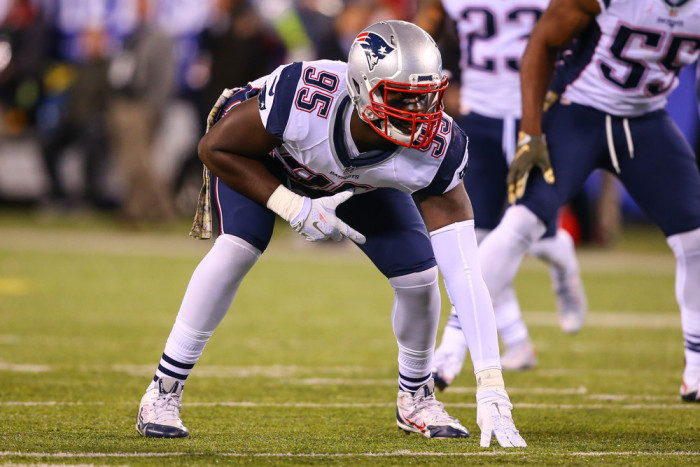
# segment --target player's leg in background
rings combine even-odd
[[[534,243],[530,250],[531,254],[549,265],[552,288],[555,293],[557,305],[558,319],[560,327],[564,332],[571,334],[579,332],[583,326],[587,312],[587,300],[580,274],[580,268],[576,254],[575,243],[569,232],[562,228],[557,228],[556,221],[549,225],[546,233],[541,239]]]
[[[144,436],[169,438],[187,436],[188,432],[179,418],[182,389],[192,369],[202,354],[206,344],[230,307],[242,280],[268,245],[274,225],[274,214],[262,206],[232,190],[212,176],[212,204],[219,221],[219,235],[211,249],[199,264],[192,275],[153,379],[142,400],[136,429]]]
[[[508,348],[527,341],[527,328],[521,317],[519,308],[499,313],[496,304],[509,301],[514,279],[523,257],[546,231],[546,225],[555,225],[560,205],[578,191],[594,168],[601,151],[599,145],[605,141],[603,133],[594,126],[600,123],[600,129],[604,128],[601,116],[588,124],[590,128],[581,129],[577,118],[596,117],[580,106],[563,106],[556,103],[547,113],[545,130],[548,139],[550,156],[556,179],[555,185],[547,185],[539,170],[535,168],[529,177],[525,196],[517,205],[509,207],[497,228],[490,233],[481,244],[479,250],[483,274],[493,301],[500,334],[506,348],[504,356],[508,353]],[[521,362],[515,362],[507,369],[515,369],[527,364],[527,359],[532,359],[533,351],[531,346],[523,347],[519,353],[528,357]]]
[[[427,437],[451,438],[468,436],[468,431],[455,419],[449,416],[440,403],[435,400],[433,382],[430,372],[440,312],[440,294],[438,280],[438,271],[426,229],[415,204],[409,195],[392,189],[380,189],[368,193],[357,195],[338,207],[337,212],[339,217],[366,236],[367,240],[360,248],[388,279],[394,291],[394,299],[391,316],[392,324],[398,347],[399,390],[397,400],[397,425],[408,432],[418,432]]]
[[[503,153],[504,120],[491,118],[473,112],[459,117],[459,125],[466,131],[469,138],[469,159],[464,178],[464,183],[475,214],[475,227],[478,243],[499,223],[506,201],[506,193],[505,180],[508,168],[506,159]],[[433,366],[433,376],[439,389],[444,390],[460,373],[467,354],[467,343],[454,307],[451,307],[449,317],[441,336],[439,347],[435,351]],[[513,292],[512,299],[497,305],[507,307],[518,306],[517,298]]]
[[[636,203],[663,231],[676,258],[675,294],[680,308],[682,329],[685,347],[685,368],[682,379],[681,396],[685,401],[700,401],[700,287],[700,186],[700,173],[692,149],[676,125],[664,111],[658,111],[646,116],[628,120],[629,133],[620,119],[612,118],[613,137],[616,143],[629,137],[633,143],[634,157],[629,157],[629,148],[618,149],[619,172],[618,176]]]

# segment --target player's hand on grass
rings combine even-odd
[[[300,211],[290,222],[292,227],[309,241],[315,241],[331,239],[339,242],[343,237],[347,237],[359,244],[364,244],[366,240],[364,236],[349,226],[336,216],[336,207],[347,200],[353,195],[353,191],[345,191],[334,195],[315,199],[303,197],[303,205]]]
[[[481,431],[480,447],[489,447],[493,436],[495,436],[501,447],[525,447],[528,445],[519,433],[514,424],[511,413],[513,407],[505,390],[487,390],[477,393],[477,423]]]
[[[516,200],[521,198],[524,194],[530,172],[536,165],[540,169],[546,182],[550,184],[554,183],[555,179],[551,165],[545,137],[544,135],[531,135],[520,131],[519,135],[516,154],[514,159],[510,166],[506,181],[508,189],[508,199],[510,204],[514,204]]]

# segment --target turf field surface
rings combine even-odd
[[[584,331],[572,337],[558,330],[547,269],[537,261],[526,258],[516,283],[525,317],[538,351],[539,365],[534,371],[504,374],[517,425],[529,445],[526,449],[480,448],[475,420],[474,383],[470,363],[448,391],[437,395],[451,414],[459,418],[473,435],[467,440],[429,440],[414,434],[407,436],[395,426],[396,350],[390,322],[392,294],[388,283],[352,245],[308,245],[280,224],[269,250],[244,281],[231,310],[214,335],[186,384],[182,417],[192,436],[182,440],[142,439],[133,428],[139,401],[156,367],[191,272],[211,244],[187,238],[187,222],[172,228],[128,230],[109,218],[48,219],[2,211],[0,219],[0,463],[31,464],[206,465],[218,463],[346,465],[461,464],[567,464],[681,465],[700,464],[700,405],[681,403],[678,391],[683,364],[683,348],[679,315],[674,297],[674,260],[660,233],[644,228],[626,228],[623,239],[611,249],[580,249],[580,259],[591,311]],[[443,323],[447,316],[447,300],[443,294]]]

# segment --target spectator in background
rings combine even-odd
[[[196,62],[201,51],[202,35],[212,20],[213,9],[217,0],[151,0],[154,9],[152,21],[174,40],[175,96],[186,101],[192,102],[197,99],[197,94],[205,83],[201,75],[196,72]]]
[[[135,222],[171,220],[175,216],[170,187],[155,174],[153,166],[154,139],[162,119],[166,104],[173,95],[175,88],[174,40],[153,22],[154,4],[151,0],[136,0],[137,26],[125,40],[122,50],[112,58],[109,69],[109,83],[112,89],[109,107],[109,120],[114,152],[124,176],[126,185],[122,211],[124,218]]]
[[[202,35],[202,50],[198,61],[206,71],[205,85],[202,93],[202,98],[198,100],[199,122],[204,125],[211,106],[211,102],[215,102],[224,89],[244,85],[258,77],[269,73],[286,60],[286,50],[284,44],[274,29],[262,19],[249,0],[215,0],[212,22]]]
[[[17,134],[33,123],[35,110],[39,99],[42,70],[47,53],[46,41],[48,31],[38,8],[28,0],[8,0],[0,9],[0,132],[6,131],[11,134]]]
[[[50,182],[50,191],[45,203],[52,208],[110,207],[111,203],[104,190],[104,182],[108,161],[108,148],[106,124],[107,88],[106,82],[108,43],[105,27],[97,9],[86,12],[83,22],[77,23],[66,10],[71,6],[68,2],[58,2],[49,13],[54,26],[53,59],[44,76],[45,97],[38,111],[37,122],[43,159]],[[68,192],[61,173],[61,163],[69,147],[77,147],[84,159],[83,191],[79,198]]]
[[[340,60],[346,60],[351,45],[359,32],[367,25],[383,19],[391,19],[391,14],[389,10],[379,5],[374,0],[347,0],[345,4],[343,10],[338,14],[322,36],[317,47],[316,54],[319,59]]]

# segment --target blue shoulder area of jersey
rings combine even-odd
[[[295,62],[282,69],[280,73],[269,86],[264,87],[259,96],[259,105],[262,110],[266,106],[272,105],[267,122],[267,130],[279,138],[283,140],[283,135],[288,121],[299,81],[301,78],[302,62]]]
[[[449,145],[435,176],[429,185],[415,193],[417,195],[442,195],[455,177],[455,173],[464,165],[464,161],[466,154],[468,139],[461,127],[452,121],[451,137]],[[458,174],[458,178],[463,179],[463,171]]]
[[[224,105],[220,108],[218,113],[214,116],[214,121],[217,122],[224,116],[234,107],[238,104],[255,96],[260,92],[260,89],[253,88],[251,85],[246,85],[248,86],[233,89],[234,93],[228,99]]]

